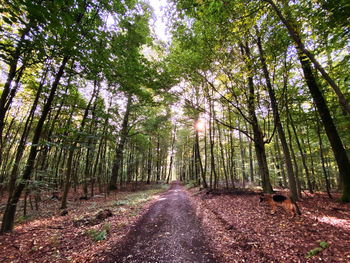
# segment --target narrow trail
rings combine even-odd
[[[182,185],[178,182],[173,182],[168,190],[162,195],[160,199],[151,206],[148,211],[140,219],[111,256],[108,262],[216,262],[212,253],[205,242],[205,237],[199,222]]]

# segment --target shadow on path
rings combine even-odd
[[[211,252],[205,242],[205,237],[201,228],[198,220],[186,194],[183,186],[178,182],[173,182],[170,187],[149,209],[139,220],[112,254],[108,256],[104,262],[216,262]]]

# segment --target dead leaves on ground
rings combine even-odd
[[[274,216],[270,214],[270,207],[259,204],[259,195],[250,192],[242,193],[203,194],[199,195],[195,194],[198,189],[192,189],[192,199],[198,215],[202,218],[203,226],[207,232],[213,248],[221,258],[221,262],[350,262],[350,204],[341,204],[329,199],[323,194],[309,195],[299,202],[303,215],[293,218],[280,207]],[[310,257],[311,249],[317,251]],[[319,244],[327,244],[323,249]]]
[[[93,262],[96,258],[100,259],[107,253],[113,249],[115,244],[119,242],[126,234],[139,217],[155,200],[156,195],[144,202],[137,200],[135,202],[121,206],[116,204],[116,200],[128,200],[136,198],[138,194],[134,192],[121,192],[117,193],[112,193],[109,197],[99,196],[86,201],[70,202],[68,213],[62,216],[57,208],[50,206],[50,213],[45,211],[45,217],[34,220],[30,222],[25,222],[15,227],[14,231],[0,236],[0,262],[77,262],[81,263],[88,262]],[[155,189],[140,192],[141,196],[155,194],[160,191],[164,191],[164,188],[160,189]],[[109,232],[105,238],[92,238],[91,233],[102,234],[106,234],[102,231]],[[47,217],[51,213],[57,216]],[[58,207],[60,201],[56,201]]]

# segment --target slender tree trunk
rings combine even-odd
[[[257,118],[255,111],[255,99],[253,77],[252,78],[253,71],[252,66],[250,60],[250,50],[247,43],[243,48],[245,50],[245,54],[248,72],[248,88],[249,92],[248,99],[248,109],[250,120],[253,130],[255,151],[259,166],[259,171],[262,182],[263,192],[268,193],[272,193],[273,191],[270,180],[267,162],[264,142],[263,138],[263,134],[259,126]]]
[[[295,140],[297,143],[298,148],[301,155],[302,161],[304,168],[306,176],[307,182],[308,187],[311,194],[313,193],[313,190],[310,178],[309,170],[307,165],[306,162],[306,157],[304,153],[300,143],[299,140],[293,120],[288,108],[288,105],[287,108],[287,119],[289,116],[291,126],[293,130],[295,136]]]
[[[74,152],[79,142],[81,135],[80,135],[84,130],[86,124],[89,111],[92,104],[92,102],[97,96],[99,92],[99,88],[95,84],[94,86],[94,90],[92,95],[84,112],[84,114],[79,128],[79,132],[69,149],[69,153],[66,170],[64,186],[64,190],[62,196],[61,205],[61,209],[66,209],[67,207],[67,201],[68,193],[70,188],[72,173],[72,168]]]
[[[205,174],[202,163],[199,147],[199,140],[198,131],[196,130],[195,144],[195,148],[196,152],[197,162],[199,166],[202,180],[203,182],[203,186],[204,188],[208,188],[207,182],[206,181]]]
[[[156,182],[159,183],[160,179],[160,136],[158,136],[157,141],[157,149],[156,147],[157,153],[156,168]]]
[[[253,184],[254,180],[254,171],[253,162],[252,147],[252,140],[249,139],[248,152],[249,156],[249,160],[250,174],[250,180]]]
[[[290,196],[292,200],[297,200],[298,197],[297,192],[292,163],[285,135],[281,122],[276,98],[274,90],[272,86],[269,74],[267,67],[265,58],[264,53],[261,42],[260,34],[256,26],[257,37],[257,41],[260,57],[260,59],[262,66],[270,99],[274,120],[275,125],[276,125],[284,156],[287,170],[288,181],[289,181]]]
[[[289,119],[287,118],[286,128],[288,133],[289,139],[289,141],[290,149],[294,164],[295,178],[296,185],[297,187],[297,191],[298,197],[302,198],[301,191],[301,187],[299,181],[299,170],[296,156],[294,151],[292,142],[293,140],[292,135],[289,128]]]
[[[299,52],[299,60],[301,64],[308,87],[311,94],[315,103],[323,124],[334,154],[338,166],[340,177],[342,181],[343,185],[343,190],[342,197],[339,199],[343,202],[350,202],[350,162],[341,140],[337,131],[325,100],[322,94],[314,76],[313,75],[312,70],[310,64],[305,55]]]
[[[222,142],[222,134],[219,124],[217,124],[219,139],[218,137],[219,141],[220,151],[221,155],[222,163],[224,174],[225,182],[227,190],[229,188],[228,181],[227,169],[225,163],[224,148]]]
[[[37,91],[36,96],[32,105],[30,112],[26,121],[22,135],[16,152],[15,162],[14,162],[10,177],[9,185],[8,190],[9,188],[9,197],[10,199],[12,195],[15,188],[16,179],[17,179],[20,162],[21,160],[26,147],[27,138],[32,124],[34,114],[36,110],[38,104],[42,89],[47,74],[47,70],[45,72],[40,83]]]
[[[14,97],[18,87],[17,84],[11,91],[11,84],[17,73],[17,70],[19,59],[23,51],[24,46],[26,42],[26,38],[33,25],[29,22],[23,30],[21,37],[12,56],[12,58],[9,64],[9,71],[7,75],[7,79],[5,83],[1,94],[0,101],[0,149],[3,147],[2,142],[4,122],[5,116],[13,97]],[[23,72],[24,68],[23,66],[21,70]],[[1,154],[0,156],[0,165],[1,163]],[[18,83],[20,79],[17,79]]]
[[[245,163],[245,151],[242,138],[242,132],[239,130],[239,140],[240,148],[241,162],[242,178],[242,183],[244,189],[245,187],[246,178]],[[240,130],[240,123],[239,122],[238,127]]]
[[[22,182],[18,184],[14,191],[14,192],[6,206],[4,214],[0,233],[8,232],[12,230],[14,221],[17,204],[23,190],[25,186],[25,182],[29,180],[33,169],[38,149],[38,145],[42,130],[47,116],[49,112],[60,80],[63,75],[66,65],[70,57],[68,54],[63,59],[51,88],[49,96],[44,106],[42,113],[35,130],[33,139],[28,159],[23,173]]]
[[[176,132],[176,128],[177,130],[176,123],[174,129],[173,134],[174,132],[171,148],[171,155],[170,160],[169,171],[166,181],[167,185],[169,182],[172,171],[173,159],[174,146],[175,144]]]
[[[210,145],[211,161],[211,165],[210,184],[210,189],[214,188],[215,190],[216,186],[217,176],[215,165],[214,145],[214,123],[212,117],[213,119],[213,106],[210,100],[210,112],[209,131]],[[213,174],[214,176],[214,186],[213,183]]]
[[[236,174],[235,171],[236,171],[234,155],[235,153],[234,149],[233,138],[232,132],[231,129],[229,134],[230,146],[230,169],[230,174],[232,186],[233,189],[235,189],[235,184],[234,182]],[[231,111],[229,111],[229,123],[232,128],[232,126]]]
[[[149,150],[147,164],[147,184],[150,184],[151,175],[152,167],[152,151],[150,146]]]
[[[276,135],[275,137],[275,149],[276,147],[275,151],[276,151],[278,156],[279,168],[278,168],[281,172],[283,183],[283,187],[285,187],[287,186],[287,182],[284,168],[284,163],[282,159],[280,149],[278,139]]]
[[[117,146],[116,153],[113,164],[111,180],[109,186],[110,189],[117,189],[117,181],[120,171],[121,168],[122,170],[122,163],[124,147],[127,138],[128,132],[129,117],[132,103],[132,95],[128,93],[128,97],[126,109],[123,120],[122,127],[120,134],[120,140]]]
[[[331,200],[332,198],[332,196],[330,192],[330,186],[328,178],[327,173],[325,166],[325,163],[323,151],[323,144],[321,136],[320,123],[319,118],[316,112],[315,113],[316,117],[317,129],[317,133],[319,141],[320,153],[322,167],[325,180],[326,186],[326,190],[328,195]]]

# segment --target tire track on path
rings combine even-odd
[[[200,222],[190,204],[189,198],[180,182],[173,182],[170,187],[149,209],[138,221],[109,258],[107,262],[178,262],[216,262],[216,261],[206,242],[205,236],[200,226]]]

